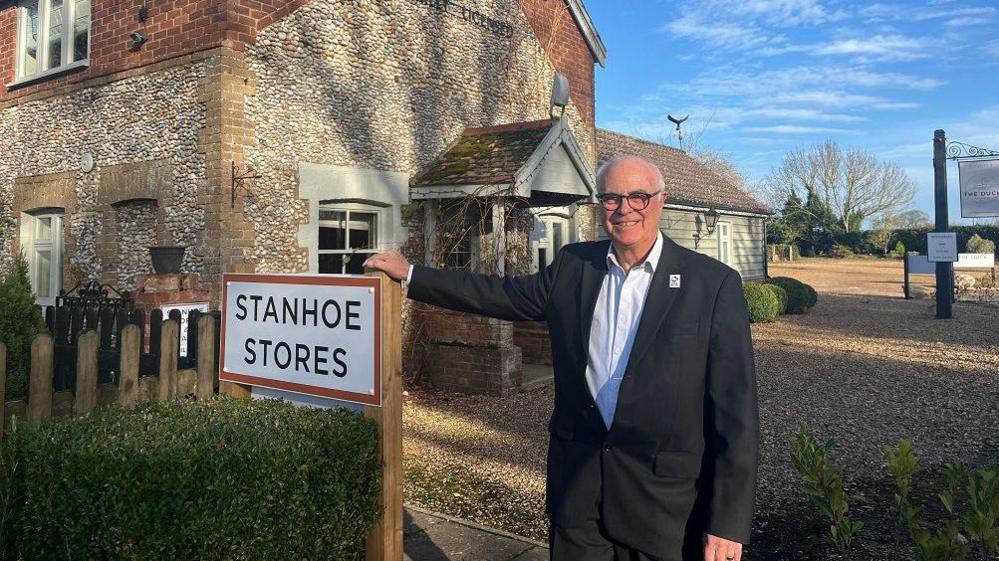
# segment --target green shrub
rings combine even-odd
[[[906,245],[901,241],[897,241],[894,252],[897,258],[903,259],[906,255]]]
[[[806,289],[808,294],[808,307],[809,309],[813,307],[817,304],[818,296],[817,292],[811,285],[805,284]]]
[[[363,559],[363,537],[379,514],[381,466],[375,423],[344,409],[324,410],[297,408],[281,401],[221,398],[208,403],[184,402],[144,403],[134,409],[100,408],[85,418],[52,421],[35,430],[22,423],[12,426],[1,451],[20,471],[12,479],[15,499],[6,547],[24,559],[112,559],[118,561],[168,559],[172,561],[355,560]]]
[[[778,285],[769,283],[761,285],[773,292],[778,299],[778,311],[779,315],[785,314],[787,310],[788,296],[785,289]]]
[[[970,253],[985,253],[994,254],[996,249],[996,244],[991,240],[984,239],[976,233],[966,242],[966,250]]]
[[[7,368],[6,399],[23,398],[27,392],[27,375],[29,364],[31,342],[36,335],[47,330],[39,308],[35,304],[28,276],[28,265],[23,255],[17,254],[13,266],[0,282],[0,339],[7,347]]]
[[[766,281],[767,283],[776,285],[784,289],[787,295],[787,301],[786,312],[790,314],[801,314],[806,313],[809,308],[812,307],[817,299],[817,296],[812,294],[809,286],[795,279],[788,277],[774,277]]]
[[[780,303],[778,298],[775,293],[758,283],[744,283],[743,288],[751,323],[767,322],[771,322],[775,320],[779,313]]]
[[[856,256],[856,253],[849,247],[845,245],[838,244],[834,244],[830,251],[830,256],[837,258],[851,258]]]
[[[844,554],[848,551],[857,535],[863,527],[863,523],[850,517],[848,513],[848,504],[841,475],[829,460],[829,453],[834,446],[833,441],[820,442],[800,426],[791,453],[793,464],[801,476],[805,492],[820,512],[830,522],[828,539]]]

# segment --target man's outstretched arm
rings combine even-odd
[[[550,290],[560,259],[558,255],[552,265],[536,274],[518,277],[503,277],[479,274],[458,270],[444,270],[421,266],[413,266],[396,250],[373,255],[365,261],[364,267],[383,271],[392,278],[399,281],[409,279],[408,298],[454,310],[514,321],[535,320],[544,320]]]

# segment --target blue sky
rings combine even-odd
[[[844,147],[858,147],[904,168],[917,185],[912,207],[933,214],[932,131],[945,128],[948,138],[999,150],[999,1],[961,1],[935,0],[864,3],[829,0],[588,0],[586,5],[608,50],[607,68],[598,68],[596,79],[597,126],[675,146],[674,128],[665,115],[691,115],[684,125],[688,138],[731,159],[753,182],[762,181],[789,150],[832,139]],[[951,223],[960,223],[956,164],[948,167]]]

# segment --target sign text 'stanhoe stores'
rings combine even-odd
[[[233,275],[224,278],[224,312],[220,380],[377,406],[381,405],[381,286],[379,278],[318,275]]]

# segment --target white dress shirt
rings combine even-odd
[[[605,276],[597,299],[590,328],[586,375],[586,382],[607,428],[611,428],[617,404],[619,390],[630,356],[652,278],[663,248],[663,240],[661,232],[645,261],[634,265],[626,275],[613,252],[613,244],[609,247],[607,256],[608,272]]]

